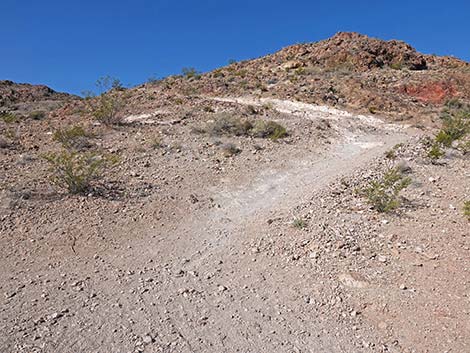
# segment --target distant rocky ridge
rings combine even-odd
[[[57,92],[45,85],[35,85],[24,83],[18,83],[8,80],[0,80],[0,110],[11,110],[26,114],[34,110],[38,110],[49,111],[57,108],[62,105],[62,103],[72,100],[79,99],[77,96],[66,93]]]

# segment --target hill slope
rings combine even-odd
[[[293,99],[309,103],[329,105],[358,112],[379,114],[402,120],[413,118],[416,123],[423,117],[435,116],[445,102],[457,98],[464,101],[470,101],[470,64],[455,58],[420,54],[411,46],[399,41],[384,41],[356,33],[341,32],[329,39],[315,43],[293,45],[273,54],[257,59],[240,62],[200,75],[192,73],[182,77],[169,77],[157,83],[144,85],[135,89],[136,106],[149,106],[148,97],[154,95],[155,99],[167,95],[195,96],[199,95],[232,96],[249,95]]]

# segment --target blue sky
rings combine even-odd
[[[151,76],[161,77],[180,72],[182,67],[192,67],[205,71],[224,65],[231,59],[241,60],[262,56],[294,43],[315,41],[327,38],[339,31],[355,31],[381,38],[405,40],[422,52],[457,56],[470,62],[470,0],[446,1],[359,1],[323,1],[231,0],[201,0],[197,1],[179,0],[93,0],[68,1],[64,0],[0,0],[1,27],[0,79],[46,84],[57,90],[77,93],[94,88],[94,83],[99,76],[108,75],[119,77],[124,84],[137,84],[145,81]]]

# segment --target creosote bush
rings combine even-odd
[[[124,89],[119,79],[108,76],[105,76],[98,79],[95,85],[96,85],[100,93],[100,94],[97,98],[94,93],[90,91],[83,92],[85,99],[92,114],[97,120],[106,125],[118,125],[122,123],[122,117],[118,114],[124,105],[124,97],[122,92]]]
[[[92,146],[89,140],[92,136],[92,134],[86,131],[82,126],[78,125],[74,125],[64,129],[60,129],[54,132],[53,136],[53,140],[59,142],[64,148],[69,149],[73,149],[80,150]]]
[[[216,114],[215,120],[207,125],[205,128],[195,130],[199,132],[205,132],[211,135],[216,136],[228,135],[229,136],[247,136],[263,138],[268,138],[275,140],[287,136],[287,130],[281,125],[273,121],[259,120],[251,121],[238,117],[226,112]]]
[[[104,94],[97,98],[96,105],[93,109],[93,116],[99,121],[106,125],[119,125],[122,123],[122,119],[119,115],[119,112],[123,106],[123,100],[118,92],[109,92]]]
[[[74,151],[65,150],[58,153],[51,152],[43,156],[50,163],[53,183],[68,190],[71,194],[79,194],[86,193],[91,187],[92,182],[101,178],[104,170],[118,163],[117,156],[107,155],[102,155],[92,152],[86,153],[82,153]]]
[[[368,201],[373,207],[375,209],[380,212],[389,212],[399,207],[400,201],[399,193],[404,189],[409,186],[411,182],[411,178],[405,176],[400,172],[398,168],[390,168],[383,176],[380,180],[371,181],[367,187],[362,190],[362,194],[366,197]]]

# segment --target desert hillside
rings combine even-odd
[[[318,43],[297,44],[260,58],[230,64],[205,74],[188,67],[180,74],[125,89],[117,79],[105,78],[99,82],[104,94],[84,98],[56,92],[48,87],[0,81],[0,338],[0,352],[470,352],[470,231],[470,64],[456,58],[421,54],[405,42],[375,39],[356,33],[341,33]]]

